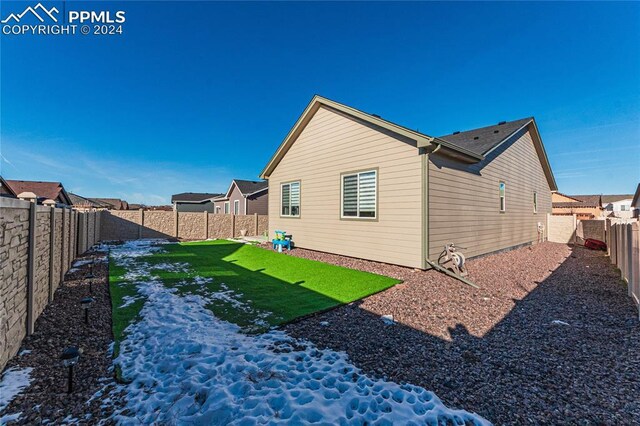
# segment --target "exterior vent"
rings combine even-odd
[[[499,130],[494,130],[493,134],[494,133],[496,134],[499,133]]]
[[[474,140],[478,140],[479,138],[479,136],[475,136],[474,139]]]
[[[453,135],[456,135],[460,133],[460,131],[455,131],[454,130]]]
[[[506,121],[501,121],[497,124],[499,125],[503,125],[506,124]]]

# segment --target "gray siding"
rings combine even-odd
[[[247,199],[247,214],[251,214],[268,215],[268,190],[256,194],[255,196],[249,196]]]
[[[179,212],[203,212],[205,211],[214,213],[214,203],[210,202],[200,204],[190,203],[176,203],[176,210]]]
[[[428,178],[429,258],[435,261],[446,243],[453,242],[468,249],[463,251],[467,257],[476,256],[522,244],[537,241],[538,221],[545,225],[547,213],[551,213],[551,191],[543,170],[529,131],[525,129],[488,156],[483,162],[471,165],[457,163],[436,153],[430,156],[428,164]],[[506,213],[499,212],[499,181],[506,183]],[[533,191],[538,193],[538,213],[533,212]]]

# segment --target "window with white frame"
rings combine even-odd
[[[536,213],[537,213],[537,207],[538,201],[537,196],[537,192],[534,192],[533,195],[533,212]]]
[[[374,219],[377,217],[377,170],[370,170],[355,173],[342,175],[341,191],[342,195],[341,218],[351,218]]]
[[[234,200],[234,205],[233,212],[234,210],[234,215],[239,215],[240,211],[239,206],[239,200]]]
[[[215,213],[218,214],[219,214],[221,209],[219,208],[221,207],[217,206],[215,208]]]
[[[505,212],[506,210],[506,186],[504,182],[499,182],[499,186],[500,212]]]
[[[230,212],[230,203],[231,202],[227,201],[225,202],[224,203],[224,214],[229,214]]]
[[[290,217],[300,217],[300,181],[292,182],[281,184],[281,216]]]

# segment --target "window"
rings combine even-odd
[[[620,210],[623,211],[630,211],[630,205],[626,205],[624,204],[620,206]]]
[[[292,182],[281,185],[281,216],[294,217],[300,217],[300,181],[296,182]]]
[[[225,203],[224,201],[224,214],[229,214],[230,212],[230,204],[227,200]]]
[[[533,212],[536,213],[537,213],[537,192],[534,192],[533,195]]]
[[[504,182],[500,182],[499,184],[499,188],[500,208],[500,212],[505,212],[506,210],[506,186]]]
[[[370,170],[342,176],[342,208],[341,217],[346,218],[357,218],[372,219],[376,218],[377,174],[376,170]]]
[[[218,214],[219,214],[221,210],[219,206],[216,206],[215,209],[215,213]]]
[[[239,215],[239,200],[234,200],[234,205],[233,212],[234,210],[234,215]]]
[[[613,204],[609,204],[606,206],[606,210],[609,211],[613,211],[614,209],[614,208]]]

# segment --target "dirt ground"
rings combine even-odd
[[[294,336],[309,339],[318,345],[347,352],[355,364],[367,372],[396,381],[412,383],[432,390],[449,406],[476,412],[497,424],[638,424],[640,420],[640,323],[637,309],[627,294],[626,286],[603,253],[554,243],[546,243],[469,261],[470,279],[482,288],[475,289],[435,271],[421,271],[299,249],[293,250],[290,254],[401,278],[404,283],[358,302],[288,325],[286,330]],[[392,314],[397,324],[385,325],[379,316]]]

